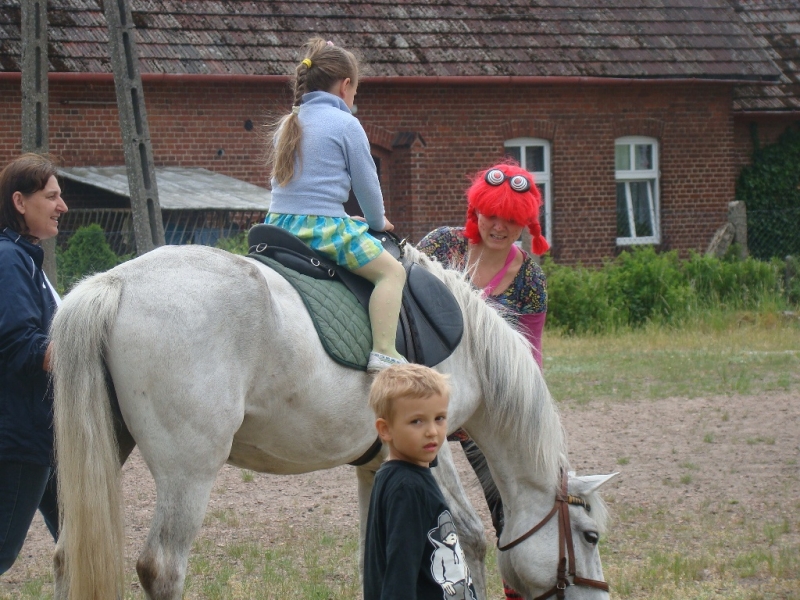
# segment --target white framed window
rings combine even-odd
[[[617,245],[652,244],[660,243],[659,177],[658,142],[654,138],[631,136],[619,138],[615,141],[615,173],[616,187]]]
[[[543,204],[540,213],[540,223],[544,237],[550,242],[552,241],[552,195],[551,172],[551,143],[547,140],[536,138],[521,138],[506,140],[504,146],[506,154],[518,162],[522,167],[532,174],[535,184],[541,193]]]

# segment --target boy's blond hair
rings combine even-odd
[[[371,387],[369,399],[369,404],[375,413],[376,417],[390,421],[395,401],[404,398],[426,398],[438,395],[449,397],[450,392],[449,377],[423,365],[410,363],[390,367],[380,372],[375,378]]]

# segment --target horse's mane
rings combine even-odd
[[[499,312],[486,304],[479,291],[474,289],[463,270],[447,269],[414,248],[406,246],[405,250],[409,258],[418,263],[444,282],[454,295],[462,310],[465,324],[463,341],[476,364],[482,394],[487,407],[486,414],[496,428],[531,459],[533,468],[551,477],[554,487],[559,485],[561,469],[568,469],[565,435],[559,413],[533,356],[531,347],[525,337],[504,320]]]

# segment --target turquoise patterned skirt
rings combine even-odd
[[[352,270],[362,267],[379,256],[383,250],[381,243],[367,232],[368,224],[353,219],[321,216],[268,213],[265,223],[280,227],[291,232],[313,249],[340,265]]]

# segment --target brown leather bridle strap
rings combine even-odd
[[[544,600],[553,596],[560,600],[564,600],[566,588],[571,585],[576,585],[591,587],[605,591],[610,591],[607,582],[583,578],[576,575],[575,556],[569,513],[569,504],[575,504],[588,508],[585,502],[581,499],[568,495],[567,486],[567,474],[562,471],[561,491],[556,496],[553,508],[541,521],[530,530],[515,540],[505,545],[501,546],[498,539],[497,546],[499,551],[508,550],[518,545],[529,538],[538,531],[558,513],[559,543],[559,552],[556,583],[554,587],[543,594],[532,599],[535,600]],[[573,578],[571,583],[569,577]]]
[[[549,514],[530,530],[515,540],[501,547],[499,537],[497,543],[497,547],[499,551],[506,551],[518,545],[530,537],[538,531],[555,515],[559,508],[558,498]]]

